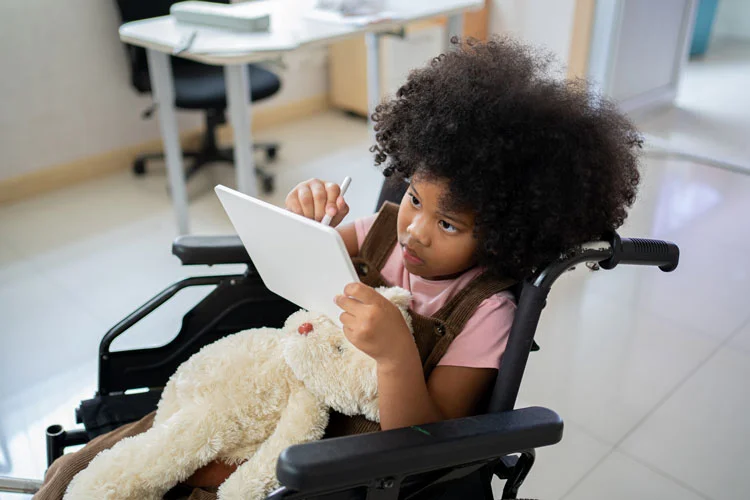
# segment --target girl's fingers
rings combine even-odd
[[[298,198],[298,193],[296,188],[290,192],[286,199],[285,204],[287,210],[299,215],[304,215],[302,207]]]
[[[332,226],[337,226],[346,216],[349,212],[349,208],[345,201],[343,197],[339,196],[336,201],[336,209],[337,211],[335,215],[332,220]]]
[[[326,183],[318,179],[310,179],[297,185],[287,196],[285,203],[287,209],[300,215],[320,222],[327,213],[332,217],[332,226],[336,225],[345,217],[350,209],[340,195],[341,191],[338,185],[330,182]]]
[[[344,312],[340,314],[339,319],[344,327],[344,332],[351,331],[351,325],[353,325],[355,321],[355,317],[350,313]]]
[[[321,221],[325,214],[326,207],[328,198],[325,186],[320,180],[314,180],[309,184],[313,200],[314,219],[317,221]]]
[[[356,300],[351,298],[344,295],[339,295],[335,297],[334,302],[344,311],[356,316],[356,313],[363,307],[362,303]]]
[[[310,219],[314,218],[315,213],[314,210],[314,202],[312,193],[308,185],[303,185],[298,188],[298,199],[305,217]]]
[[[360,282],[355,282],[347,285],[344,290],[344,296],[355,300],[363,304],[367,304],[375,301],[375,297],[382,297],[374,289]]]
[[[329,182],[325,184],[326,194],[326,202],[325,213],[332,217],[336,216],[338,211],[337,206],[337,201],[340,196],[340,188],[337,184]]]

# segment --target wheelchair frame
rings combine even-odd
[[[533,338],[551,286],[564,272],[581,263],[592,263],[609,270],[620,264],[656,265],[666,273],[677,268],[680,250],[672,243],[654,240],[622,239],[614,232],[606,240],[587,244],[563,256],[520,286],[516,314],[486,414],[409,428],[318,441],[290,447],[280,454],[276,474],[282,486],[267,499],[333,498],[365,498],[369,500],[394,500],[400,498],[420,498],[451,481],[457,481],[476,473],[481,476],[486,498],[493,498],[490,484],[493,474],[506,481],[502,499],[515,499],[534,462],[536,448],[555,444],[562,439],[563,423],[557,413],[545,408],[514,409],[529,353],[537,348]],[[63,454],[66,447],[83,444],[92,438],[143,416],[155,408],[164,385],[178,366],[203,346],[222,337],[249,328],[280,325],[297,307],[266,289],[238,237],[183,236],[174,240],[173,253],[186,265],[246,264],[247,270],[241,274],[189,277],[168,287],[110,329],[100,342],[98,391],[92,399],[81,402],[75,417],[86,429],[66,430],[55,424],[46,430],[48,464]],[[181,329],[173,340],[162,347],[115,352],[109,350],[113,341],[184,288],[214,284],[215,288],[184,316]],[[22,480],[0,480],[0,491],[18,491]],[[385,184],[380,199],[396,199],[402,190]]]

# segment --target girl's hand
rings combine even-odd
[[[416,345],[400,310],[395,305],[372,288],[361,283],[349,283],[344,290],[344,295],[336,295],[335,302],[344,312],[339,316],[344,328],[344,332],[348,339],[358,348],[376,360],[380,364],[396,364],[405,356],[412,354],[410,350],[416,349]]]
[[[340,186],[331,182],[324,182],[318,179],[310,179],[299,184],[287,195],[285,205],[288,210],[303,216],[320,222],[326,213],[332,216],[331,227],[337,226],[349,212],[349,208],[340,193]]]

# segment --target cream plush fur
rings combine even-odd
[[[335,324],[325,316],[300,310],[289,317],[282,329],[265,328],[243,331],[206,346],[179,367],[164,388],[152,429],[143,434],[122,440],[109,450],[101,452],[70,484],[65,495],[65,500],[161,499],[166,492],[201,467],[216,459],[243,464],[218,488],[219,499],[259,499],[278,486],[275,471],[278,454],[291,445],[317,440],[323,436],[331,408],[348,415],[361,414],[373,421],[379,421],[376,367],[374,360],[354,347]],[[405,313],[411,297],[405,290],[394,287],[377,290],[399,307],[411,328],[410,316]],[[312,324],[312,331],[305,336],[297,330],[304,323]]]

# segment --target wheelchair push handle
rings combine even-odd
[[[602,269],[611,269],[620,264],[633,264],[658,266],[662,271],[667,272],[673,271],[679,264],[679,249],[677,245],[671,242],[656,240],[632,238],[622,238],[614,231],[601,241],[596,241],[585,244],[568,255],[562,257],[545,268],[540,272],[534,281],[534,286],[548,290],[556,280],[566,272],[581,263],[597,263]]]
[[[671,272],[678,266],[680,253],[677,245],[669,241],[635,238],[622,238],[614,232],[610,240],[612,255],[609,259],[602,261],[598,264],[605,269],[611,269],[620,264],[646,265],[657,266],[664,272]]]

